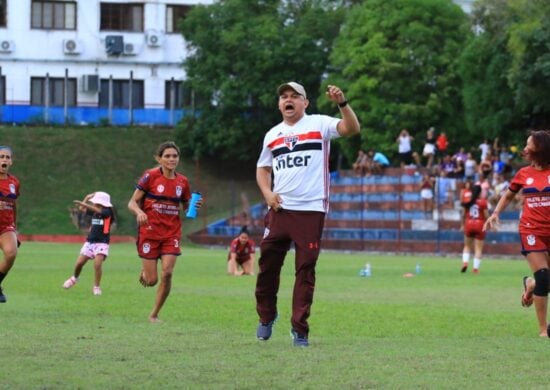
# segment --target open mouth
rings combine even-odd
[[[290,104],[286,104],[284,108],[285,111],[293,111],[294,109],[294,105],[289,103]]]

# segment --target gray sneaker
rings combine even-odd
[[[278,315],[276,315],[275,319],[267,323],[263,323],[260,321],[257,328],[257,339],[260,340],[264,341],[268,340],[271,337],[272,333],[272,328],[278,317]]]
[[[307,335],[301,334],[297,332],[294,328],[291,328],[290,332],[293,339],[293,345],[297,347],[308,347],[309,345],[308,339]]]

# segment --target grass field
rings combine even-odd
[[[71,273],[80,245],[24,243],[11,273],[3,285],[9,301],[0,306],[0,388],[5,389],[150,389],[180,388],[185,389],[350,389],[373,388],[404,389],[487,389],[548,388],[546,355],[550,341],[539,338],[533,308],[525,309],[520,306],[520,282],[528,267],[523,261],[489,259],[483,262],[481,275],[459,274],[459,258],[428,258],[327,252],[322,254],[317,269],[317,290],[310,320],[310,348],[292,348],[289,332],[290,298],[293,280],[293,255],[288,258],[283,272],[279,300],[280,317],[271,340],[262,343],[255,339],[256,323],[253,277],[230,277],[225,274],[225,250],[186,248],[176,267],[172,292],[161,314],[162,324],[147,323],[156,290],[142,288],[137,281],[141,263],[132,244],[114,244],[104,268],[103,295],[97,298],[91,294],[93,270],[91,264],[86,265],[79,284],[68,291],[60,287]],[[358,277],[359,268],[368,260],[372,265],[373,275],[369,278]],[[403,273],[412,272],[419,261],[423,272],[412,278],[403,278]]]

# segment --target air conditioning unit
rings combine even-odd
[[[134,56],[138,54],[141,50],[141,46],[134,43],[124,43],[123,55],[126,56]]]
[[[63,50],[64,54],[75,55],[79,54],[81,53],[83,49],[83,45],[81,41],[73,39],[65,39],[67,40],[63,40]]]
[[[5,53],[9,53],[15,50],[15,45],[13,41],[9,40],[1,40],[0,43],[0,52]]]
[[[148,46],[151,47],[158,47],[162,45],[164,39],[163,34],[155,30],[148,30],[146,34],[146,41]]]
[[[124,49],[124,45],[123,36],[121,35],[108,35],[105,39],[105,48],[108,55],[119,55],[123,53]]]
[[[82,75],[81,82],[81,91],[84,92],[98,92],[99,90],[99,76],[97,75]]]

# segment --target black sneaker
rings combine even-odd
[[[297,332],[294,328],[291,328],[290,332],[293,339],[293,345],[297,347],[308,347],[309,345],[307,335],[301,334]]]
[[[0,303],[5,303],[7,302],[7,298],[6,297],[3,293],[3,291],[1,287],[0,288]]]

